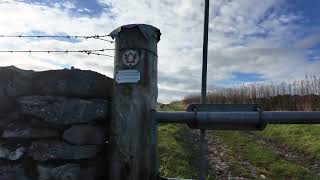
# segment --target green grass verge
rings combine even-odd
[[[253,142],[249,138],[242,134],[238,132],[222,131],[212,132],[221,139],[228,148],[228,154],[233,157],[237,157],[235,162],[229,162],[232,166],[233,171],[242,176],[250,178],[256,178],[262,174],[270,178],[275,179],[289,178],[292,179],[311,179],[315,177],[314,175],[309,172],[304,168],[292,162],[287,161],[283,159],[279,156],[275,154],[270,150],[263,146],[257,144]],[[248,162],[257,168],[256,171],[257,177],[253,177],[251,171],[238,162]]]
[[[160,172],[161,176],[167,177],[182,178],[196,178],[196,171],[194,166],[192,162],[195,156],[191,145],[192,135],[188,128],[184,125],[168,124],[160,124],[158,127],[158,141],[160,165]],[[185,109],[185,105],[181,102],[174,102],[164,105],[158,105],[158,111],[181,111]]]
[[[188,137],[190,137],[190,133],[186,126],[179,125],[170,124],[166,125],[159,125],[159,145],[160,171],[161,175],[166,177],[183,178],[195,178],[196,173],[195,168],[192,164],[192,160],[194,159],[194,151],[193,151]]]
[[[303,152],[308,155],[315,158],[320,158],[320,125],[270,125],[263,131],[258,133],[258,135],[260,135],[264,137],[275,139],[277,140],[281,143],[300,151],[301,152]]]
[[[158,111],[184,111],[186,109],[186,105],[183,102],[179,101],[174,101],[169,104],[158,104],[158,108],[157,106]]]

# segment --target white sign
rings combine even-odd
[[[140,58],[138,52],[134,50],[128,50],[123,54],[122,59],[122,61],[127,67],[131,67],[137,65],[139,62]]]
[[[140,72],[137,70],[121,70],[117,72],[116,71],[116,75],[115,77],[116,81],[118,84],[127,83],[138,83],[140,80]]]

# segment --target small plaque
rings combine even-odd
[[[116,81],[118,84],[129,83],[138,83],[140,80],[140,72],[137,70],[121,70],[117,72],[116,73],[116,78],[115,76]]]
[[[140,59],[139,53],[137,51],[133,50],[128,50],[123,54],[122,59],[122,61],[124,64],[125,65],[128,67],[132,67],[138,64]]]

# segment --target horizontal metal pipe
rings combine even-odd
[[[210,123],[221,124],[233,122],[242,123],[248,123],[257,122],[255,121],[259,119],[259,113],[257,112],[196,112],[157,112],[156,116],[159,123],[191,123],[195,121],[199,121],[203,123]]]
[[[261,119],[265,122],[269,124],[320,124],[320,112],[272,112],[268,111],[270,112],[265,112],[261,113]]]
[[[156,117],[159,123],[185,123],[189,124],[193,123],[208,124],[226,124],[230,123],[235,124],[246,124],[257,123],[261,121],[268,124],[320,124],[320,112],[275,112],[267,111],[262,113],[256,112],[156,112]]]
[[[195,116],[195,113],[193,112],[182,112],[176,111],[178,112],[156,112],[156,118],[159,123],[190,123],[194,120]]]
[[[210,123],[217,124],[237,124],[241,125],[242,124],[246,124],[259,123],[259,113],[257,112],[211,112],[198,112],[196,115],[195,119],[201,123],[204,124],[212,124]]]

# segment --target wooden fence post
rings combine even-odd
[[[109,154],[108,179],[117,180],[156,180],[158,177],[158,168],[157,135],[156,123],[152,111],[156,109],[158,92],[157,85],[157,44],[160,39],[160,30],[150,25],[138,24],[121,26],[110,34],[115,40],[114,84],[113,91],[111,119],[110,124],[110,140],[108,148]]]

